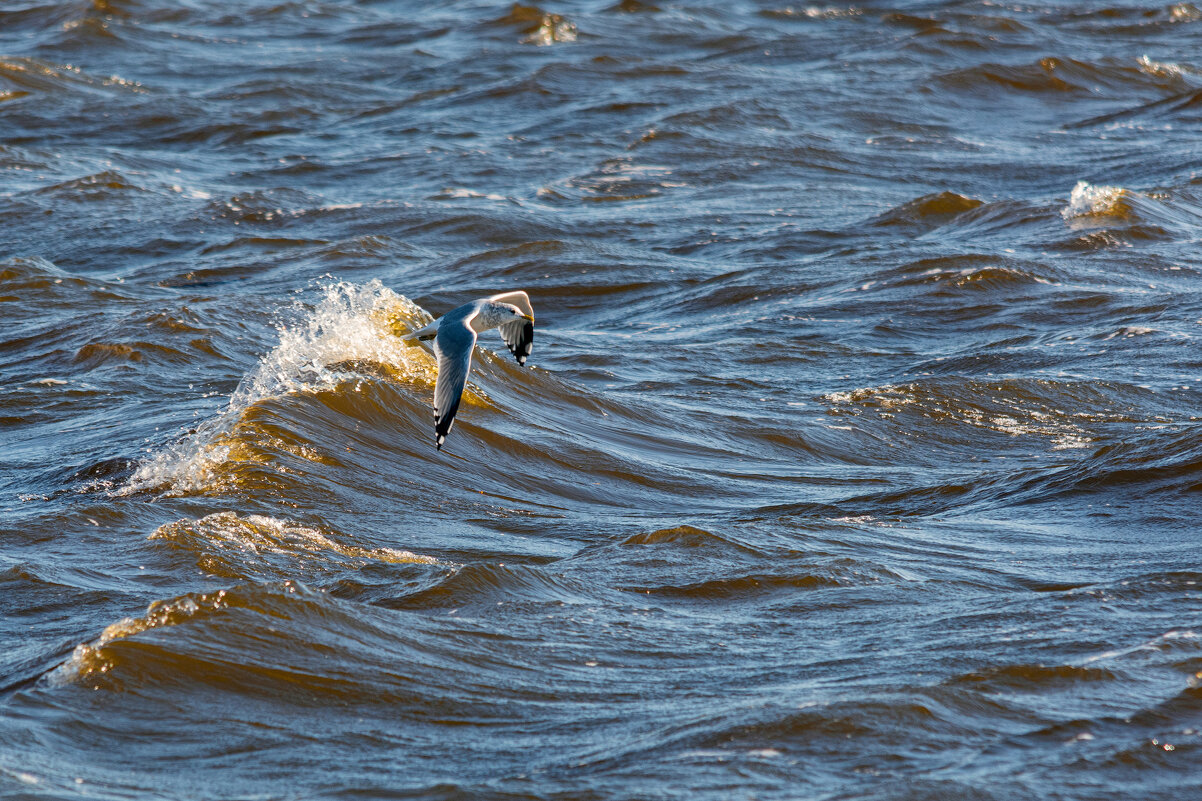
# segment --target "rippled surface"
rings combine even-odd
[[[0,5],[0,701],[0,795],[7,798],[1076,799],[1188,798],[1202,791],[1202,591],[1195,520],[1202,481],[1202,256],[1201,11],[1194,4],[939,2],[813,6],[766,3],[579,2],[550,5],[318,1],[17,0]],[[529,368],[519,368],[489,333],[446,453],[433,449],[431,359],[396,336],[473,297],[518,288],[530,291],[540,324]]]

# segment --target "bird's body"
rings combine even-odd
[[[425,342],[433,340],[433,350],[439,364],[434,396],[436,445],[440,451],[451,428],[469,374],[472,354],[479,333],[499,327],[503,339],[520,364],[524,364],[531,350],[533,339],[533,312],[526,292],[517,291],[472,301],[449,312],[423,328],[404,336],[405,340]]]

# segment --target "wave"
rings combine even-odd
[[[622,541],[621,546],[651,546],[694,549],[728,550],[758,555],[762,553],[746,544],[729,537],[723,536],[689,525],[680,526],[633,534]]]
[[[57,199],[72,201],[106,201],[126,195],[146,194],[151,191],[133,182],[131,178],[115,170],[106,170],[101,172],[62,182],[36,190],[35,194],[53,196]]]
[[[1152,393],[1139,387],[1109,382],[1093,382],[1035,378],[987,379],[951,376],[906,383],[831,393],[823,397],[833,415],[855,417],[863,424],[869,419],[878,420],[891,429],[905,429],[910,436],[920,432],[928,442],[955,443],[979,446],[978,435],[989,432],[1013,437],[1039,437],[1049,441],[1054,450],[1084,448],[1104,432],[1106,425],[1138,423],[1149,419],[1140,406]]]
[[[760,16],[771,19],[782,19],[817,20],[821,21],[842,19],[858,17],[864,14],[864,10],[856,6],[821,6],[812,5],[803,7],[788,6],[777,9],[768,9],[758,12]]]
[[[390,721],[433,722],[437,725],[507,722],[524,715],[538,715],[543,702],[563,699],[546,686],[546,649],[530,649],[526,637],[506,635],[462,617],[443,614],[434,617],[346,601],[293,581],[245,584],[153,602],[144,614],[124,618],[106,627],[97,638],[77,646],[65,660],[40,681],[46,687],[77,686],[159,704],[208,707],[213,690],[222,696],[265,701],[285,710],[361,707],[378,716],[383,706]]]
[[[300,525],[265,515],[240,515],[228,511],[210,514],[198,520],[181,520],[159,526],[148,539],[164,542],[184,553],[194,556],[200,569],[210,575],[243,579],[269,577],[317,576],[334,571],[353,570],[372,562],[399,564],[437,564],[439,560],[408,551],[385,547],[369,548],[343,542],[344,537],[319,528]]]
[[[1050,20],[1089,35],[1125,37],[1153,36],[1162,31],[1166,33],[1177,26],[1193,24],[1202,17],[1202,12],[1193,2],[1179,2],[1168,4],[1158,4],[1150,6],[1130,6],[1100,3],[1065,7],[1051,13]]]
[[[1105,668],[1068,665],[1019,664],[991,667],[961,675],[949,680],[949,684],[970,685],[991,692],[1013,691],[1018,690],[1037,693],[1063,686],[1070,686],[1084,682],[1112,681],[1120,677],[1116,672]]]
[[[128,288],[122,287],[120,283],[72,273],[41,257],[14,257],[0,260],[0,292],[31,293],[27,296],[18,296],[16,300],[35,301],[45,301],[49,295],[38,296],[32,293],[39,290],[48,290],[53,293],[82,289],[91,292],[90,300],[99,301],[125,299],[129,297]],[[27,304],[18,304],[17,309]]]
[[[947,295],[961,297],[968,293],[1013,293],[1019,290],[1033,290],[1040,286],[1049,287],[1058,284],[1065,278],[1063,274],[1047,266],[1013,257],[969,253],[958,255],[923,259],[872,275],[856,290],[875,293],[890,290],[904,290],[908,299],[916,289],[925,289],[933,296]]]
[[[1072,188],[1068,200],[1059,210],[1060,219],[1073,231],[1085,232],[1078,239],[1057,243],[1065,247],[1107,247],[1135,241],[1197,236],[1202,225],[1202,205],[1188,190],[1162,191],[1137,191],[1117,185],[1093,184],[1082,179]],[[985,202],[967,196],[945,191],[916,198],[878,215],[869,222],[877,228],[904,227],[924,239],[936,238],[941,242],[964,240],[977,250],[988,237],[1003,237],[1010,246],[1026,232],[1026,239],[1043,247],[1057,240],[1064,228],[1051,223],[1048,206],[1014,201]]]
[[[1101,88],[1117,91],[1126,88],[1145,88],[1149,82],[1149,77],[1138,61],[1084,61],[1076,59],[1047,56],[1033,63],[1017,64],[985,63],[944,73],[936,78],[938,85],[953,90],[980,93],[999,87],[1027,93],[1064,95],[1068,94],[1087,95]]]
[[[1114,504],[1121,498],[1132,503],[1155,497],[1162,506],[1151,517],[1176,514],[1170,504],[1179,498],[1186,505],[1202,485],[1202,431],[1195,428],[1158,430],[1159,426],[1150,426],[1133,438],[1103,445],[1081,457],[1043,467],[979,470],[934,483],[913,485],[894,490],[853,496],[831,503],[812,502],[760,508],[758,513],[781,517],[794,515],[827,516],[835,513],[890,517],[929,516],[995,510],[1012,506],[1044,503],[1078,497],[1087,502],[1092,495],[1107,495]],[[1077,446],[1072,438],[1063,448],[1070,452]]]
[[[701,602],[728,601],[753,598],[756,602],[762,602],[764,598],[782,592],[789,593],[849,585],[850,581],[834,575],[804,574],[773,575],[766,572],[746,575],[719,578],[679,585],[645,586],[628,587],[628,591],[651,596]]]
[[[207,212],[215,218],[227,220],[237,224],[284,224],[289,220],[303,215],[324,205],[322,199],[313,193],[289,188],[275,188],[238,193],[227,198],[214,199],[208,204]]]
[[[520,41],[525,44],[548,46],[553,44],[574,42],[577,38],[577,27],[575,23],[559,14],[545,11],[541,8],[514,3],[509,13],[495,20],[492,25],[518,28],[524,35]]]
[[[313,393],[343,389],[354,391],[357,384],[373,369],[396,381],[431,387],[437,372],[432,360],[422,350],[405,345],[397,335],[431,321],[429,313],[374,281],[362,286],[341,282],[327,283],[315,308],[299,311],[295,322],[278,325],[279,342],[242,380],[222,412],[201,424],[197,429],[143,461],[119,494],[156,490],[176,494],[218,488],[234,463],[252,456],[237,437],[236,426],[266,400],[297,393]]]
[[[69,272],[44,258],[0,258],[0,304],[4,306],[5,329],[0,336],[0,359],[11,372],[9,377],[18,381],[39,380],[47,375],[70,375],[77,365],[89,370],[110,361],[116,363],[134,361],[147,356],[170,363],[180,363],[179,351],[164,343],[146,341],[126,342],[120,340],[129,332],[120,325],[103,326],[94,318],[92,326],[80,327],[76,313],[79,308],[137,302],[139,290],[123,283]]]
[[[509,565],[502,563],[473,563],[465,565],[429,586],[395,599],[382,602],[384,606],[401,609],[468,609],[477,611],[491,609],[503,604],[512,608],[521,608],[533,606],[595,603],[600,591],[535,565]]]
[[[616,202],[639,201],[659,197],[690,185],[670,166],[638,163],[630,156],[610,158],[592,171],[539,189],[539,197],[546,201],[559,201]]]
[[[279,343],[245,374],[221,411],[143,459],[117,495],[152,491],[169,495],[262,492],[323,502],[346,491],[357,492],[368,486],[415,507],[449,499],[423,489],[431,479],[445,485],[450,496],[470,509],[474,492],[509,499],[520,493],[532,504],[558,512],[564,502],[611,507],[631,503],[631,497],[667,497],[676,502],[710,483],[698,470],[699,459],[713,460],[723,455],[700,426],[686,432],[672,426],[670,410],[645,404],[624,404],[590,392],[539,368],[523,369],[490,351],[487,341],[477,351],[464,403],[491,411],[492,415],[460,414],[453,453],[471,464],[467,469],[429,453],[429,402],[437,367],[424,349],[402,342],[397,335],[428,322],[430,315],[374,280],[368,284],[326,283],[312,309],[297,304],[278,328]],[[381,471],[380,460],[411,462],[404,470]],[[116,360],[123,354],[95,351],[90,358]],[[655,448],[656,458],[647,458],[647,447]]]
[[[18,97],[33,93],[57,94],[69,92],[92,92],[144,94],[150,91],[139,83],[114,75],[103,77],[94,76],[74,65],[61,65],[35,58],[25,57],[0,57],[0,88],[7,84],[16,88],[8,91]]]
[[[1192,89],[1176,94],[1170,97],[1074,122],[1064,125],[1065,131],[1104,125],[1112,125],[1129,124],[1134,127],[1164,120],[1173,120],[1182,116],[1191,118],[1202,103],[1202,89]]]
[[[885,211],[869,220],[868,224],[883,236],[892,237],[898,228],[922,242],[936,244],[942,247],[958,242],[972,254],[991,252],[1001,259],[1007,259],[1003,254],[1014,254],[1018,245],[1029,244],[1042,248],[1049,239],[1057,236],[1063,231],[1062,224],[1050,218],[1051,204],[1021,199],[984,200],[953,192],[945,191],[915,198]],[[989,248],[990,239],[996,247]]]
[[[1192,594],[1202,587],[1202,572],[1187,570],[1155,572],[1124,577],[1115,581],[1092,585],[1076,590],[1074,594],[1095,601],[1111,602],[1132,601],[1159,597],[1166,598]],[[1175,632],[1157,638],[1150,643],[1138,647],[1143,648],[1159,647],[1176,636]],[[1187,639],[1198,640],[1199,635],[1191,634]],[[1111,656],[1116,652],[1107,652],[1106,656]]]
[[[905,225],[910,226],[935,227],[950,221],[960,215],[983,205],[983,201],[948,191],[927,195],[914,199],[884,213],[873,220],[874,225],[887,226]]]
[[[630,603],[624,593],[638,597],[701,602],[722,600],[762,602],[780,594],[790,598],[794,591],[900,579],[897,574],[859,561],[801,555],[785,547],[768,551],[754,548],[732,536],[719,535],[687,525],[629,535],[619,540],[585,547],[578,553],[546,565],[511,565],[500,563],[470,563],[422,588],[398,597],[381,601],[384,606],[409,609],[490,609],[500,603],[517,606],[610,603]],[[711,576],[688,585],[668,584],[669,577],[679,578],[681,568],[691,576]]]
[[[1196,238],[1202,230],[1202,204],[1189,188],[1138,191],[1116,185],[1095,185],[1083,180],[1076,183],[1060,213],[1070,231],[1079,232],[1075,238],[1057,243],[1062,247],[1073,249],[1092,249],[1133,246],[1137,243]]]
[[[1067,220],[1078,217],[1093,216],[1106,216],[1127,217],[1131,212],[1130,206],[1123,200],[1132,196],[1129,190],[1115,186],[1095,186],[1080,180],[1072,190],[1068,205],[1061,210],[1061,215]]]
[[[90,370],[111,364],[121,364],[129,362],[139,362],[148,357],[153,360],[179,364],[188,364],[192,360],[188,354],[173,348],[149,342],[140,341],[131,343],[117,343],[95,342],[83,346],[75,354],[74,363],[85,370]]]
[[[370,698],[422,702],[421,690],[393,673],[389,653],[405,648],[378,621],[355,613],[342,602],[291,581],[278,584],[243,585],[204,593],[194,593],[151,604],[145,615],[125,618],[106,627],[97,639],[77,646],[68,659],[45,677],[50,686],[77,684],[98,690],[133,692],[201,686],[232,690],[292,703],[369,702]],[[332,650],[340,651],[342,659],[332,662],[327,656]]]
[[[1185,191],[1178,191],[1171,195],[1161,192],[1139,192],[1113,185],[1093,185],[1080,180],[1072,190],[1068,203],[1061,211],[1061,215],[1073,231],[1089,231],[1082,240],[1087,243],[1100,234],[1111,234],[1119,238],[1119,244],[1130,240],[1150,240],[1181,237],[1195,238],[1202,232],[1202,204]]]
[[[644,602],[691,606],[712,610],[728,605],[746,604],[794,610],[808,603],[846,603],[848,598],[810,601],[811,592],[843,588],[861,588],[905,581],[907,576],[866,559],[836,556],[811,547],[799,551],[796,542],[788,539],[752,546],[737,533],[715,533],[687,525],[638,533],[611,542],[589,546],[552,566],[556,574],[588,587],[593,595],[609,595],[596,587],[610,587]],[[609,600],[620,602],[617,595]]]

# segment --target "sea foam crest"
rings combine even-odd
[[[353,365],[365,362],[383,366],[393,378],[431,382],[435,374],[432,360],[420,349],[403,342],[397,334],[427,324],[432,317],[413,302],[373,280],[363,285],[335,281],[322,285],[320,301],[310,308],[297,301],[298,313],[293,322],[278,323],[279,342],[238,385],[224,409],[192,432],[143,461],[125,486],[116,492],[121,495],[162,488],[175,493],[211,488],[219,481],[218,469],[235,457],[233,445],[224,437],[253,403],[291,393],[329,390],[361,376]]]
[[[1078,181],[1071,193],[1069,203],[1060,213],[1064,219],[1094,215],[1104,215],[1117,213],[1121,211],[1119,203],[1128,190],[1115,186],[1094,186],[1085,181]]]
[[[200,554],[202,565],[207,572],[219,575],[230,574],[224,569],[226,562],[263,568],[255,564],[256,558],[266,555],[282,555],[290,558],[289,566],[294,567],[293,559],[303,555],[313,560],[337,563],[339,558],[359,562],[374,561],[401,564],[413,563],[436,564],[437,559],[408,551],[384,547],[366,548],[350,543],[344,543],[324,530],[264,515],[253,514],[240,516],[230,510],[211,514],[197,520],[180,520],[160,526],[148,538],[167,542],[184,550]]]

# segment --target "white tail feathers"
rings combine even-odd
[[[436,335],[438,330],[439,320],[435,321],[422,328],[401,336],[401,340],[409,347],[421,346],[427,353],[436,358],[437,356],[432,345],[432,341]]]
[[[401,337],[403,341],[427,340],[434,337],[437,333],[439,325],[439,320],[435,320],[424,327],[406,334]]]

